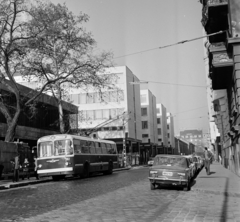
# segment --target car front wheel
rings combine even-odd
[[[191,188],[190,181],[189,179],[186,185],[183,189],[185,191],[189,191]]]
[[[150,183],[150,189],[153,190],[155,189],[155,184],[154,183]]]

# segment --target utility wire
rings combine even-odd
[[[114,59],[122,58],[125,57],[138,54],[147,52],[159,49],[167,48],[173,46],[186,43],[205,38],[207,37],[216,35],[221,34],[227,31],[228,30],[223,30],[225,31],[221,31],[217,32],[207,35],[191,39],[187,40],[185,40],[175,43],[167,45],[154,48],[141,51],[137,52],[124,55],[113,58]]]
[[[201,116],[199,117],[192,118],[182,119],[178,119],[178,121],[183,120],[187,120],[196,119],[205,118],[209,116]]]
[[[202,106],[204,107],[200,107],[193,109],[187,110],[173,114],[173,117],[177,115],[178,114],[188,112],[194,110],[195,110],[199,109],[204,108],[209,106]]]
[[[142,80],[140,81],[144,81],[152,83],[156,83],[170,85],[185,86],[192,87],[207,88],[207,86],[199,85],[192,85],[184,84],[170,83],[162,82],[150,81],[146,80]]]

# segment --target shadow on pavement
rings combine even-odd
[[[215,172],[210,172],[210,175],[213,174],[217,173]]]
[[[224,195],[224,199],[222,209],[221,217],[221,221],[226,221],[227,219],[227,212],[228,196],[228,186],[229,180],[230,179],[226,178],[225,189]]]

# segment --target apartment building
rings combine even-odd
[[[144,90],[140,90],[141,98],[141,121],[142,127],[141,125],[142,133],[142,143],[143,151],[146,155],[148,159],[148,155],[151,156],[155,156],[158,142],[157,127],[156,103],[156,98],[152,93],[150,90],[146,89]]]
[[[80,132],[93,132],[93,135],[100,139],[108,139],[117,142],[119,154],[123,149],[123,138],[125,138],[127,153],[139,153],[140,142],[142,141],[141,124],[140,92],[140,86],[130,83],[139,81],[129,68],[125,66],[121,66],[119,67],[113,67],[105,70],[104,75],[113,75],[112,83],[115,87],[108,89],[102,89],[101,93],[95,89],[89,89],[84,91],[80,89],[70,89],[70,98],[73,103],[79,107],[79,128]]]
[[[158,142],[158,146],[166,146],[168,145],[167,128],[167,112],[165,107],[163,106],[165,105],[158,103],[160,104],[156,104],[157,122],[157,126]]]
[[[174,127],[174,119],[171,113],[167,112],[167,133],[168,143],[168,147],[170,147],[174,149],[175,147],[175,142]]]

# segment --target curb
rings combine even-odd
[[[43,180],[37,180],[25,182],[19,183],[8,184],[4,185],[0,185],[0,190],[5,190],[13,188],[21,187],[26,186],[33,184],[36,184],[48,182],[52,181],[52,179],[45,179]]]
[[[192,192],[193,191],[199,192],[212,194],[219,195],[228,196],[240,198],[240,193],[228,192],[219,191],[215,191],[203,189],[195,188],[191,188]]]
[[[25,181],[27,182],[14,183],[2,185],[0,185],[0,190],[5,190],[13,188],[28,186],[29,185],[43,183],[53,181],[52,179],[41,179],[43,180],[39,179],[41,180]],[[138,169],[139,168],[146,167],[145,165],[143,166],[138,166],[122,168],[118,168],[113,170],[113,172],[123,171],[130,170],[134,169],[134,168]]]

